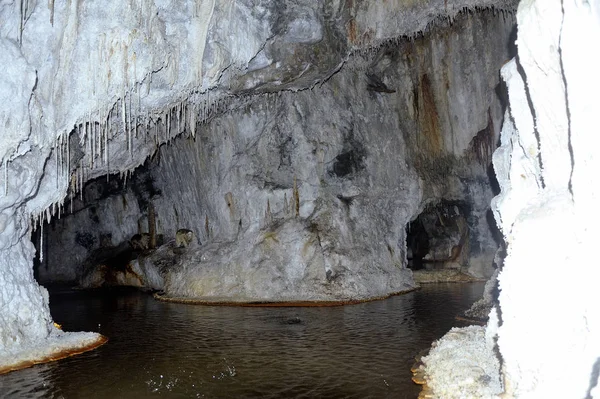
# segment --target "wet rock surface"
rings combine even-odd
[[[467,38],[474,34],[489,38],[504,34],[507,39],[511,24],[491,12],[473,16],[463,16],[420,39],[389,42],[365,54],[358,52],[349,57],[343,68],[324,84],[310,90],[250,96],[244,105],[228,111],[191,135],[180,137],[160,147],[155,157],[139,170],[119,192],[97,206],[97,221],[76,215],[78,231],[91,234],[105,224],[101,215],[124,221],[113,235],[117,238],[148,231],[150,204],[155,214],[157,233],[174,238],[178,229],[191,229],[202,244],[177,257],[165,276],[165,293],[174,297],[248,298],[269,300],[340,299],[378,297],[415,287],[407,262],[408,222],[421,217],[426,222],[431,251],[426,254],[435,268],[456,268],[480,278],[492,275],[492,260],[497,246],[486,216],[492,194],[487,175],[489,141],[494,141],[500,125],[501,102],[494,90],[499,81],[491,65],[499,65],[509,52],[506,43],[495,43],[491,49],[488,41],[473,43]],[[461,68],[449,68],[449,62],[464,45],[484,56],[461,58]],[[73,227],[64,222],[57,238],[49,237],[52,246],[73,241]],[[47,252],[48,279],[59,266],[51,248]]]
[[[140,233],[140,216],[158,219],[155,228],[171,238],[180,227],[195,230],[204,244],[232,242],[242,219],[242,234],[257,237],[260,223],[268,207],[268,196],[279,187],[293,189],[292,176],[298,177],[300,194],[299,217],[305,220],[323,198],[322,219],[345,212],[336,201],[362,209],[366,204],[386,214],[364,212],[374,225],[391,224],[373,234],[375,244],[363,245],[367,235],[347,221],[334,228],[350,228],[350,238],[357,241],[359,258],[366,259],[368,251],[376,255],[370,261],[389,273],[398,259],[403,259],[404,225],[425,202],[471,195],[483,198],[487,195],[473,184],[430,185],[426,182],[461,175],[465,165],[455,160],[464,156],[473,137],[488,125],[489,114],[497,127],[502,114],[500,104],[489,94],[497,83],[497,64],[507,58],[505,41],[495,39],[509,34],[515,1],[449,0],[442,5],[428,2],[313,2],[302,0],[268,3],[252,1],[161,2],[145,1],[128,4],[115,0],[100,3],[57,0],[49,3],[7,1],[0,6],[0,59],[6,67],[0,81],[0,97],[3,101],[0,123],[5,128],[0,145],[0,159],[4,172],[4,195],[0,197],[0,256],[4,272],[0,274],[0,307],[7,309],[0,326],[0,348],[19,347],[50,333],[51,319],[43,290],[36,283],[30,269],[37,251],[28,241],[34,226],[39,226],[36,235],[40,279],[74,281],[77,268],[99,245],[114,245]],[[52,230],[50,222],[77,208],[87,181],[117,174],[123,181],[150,157],[157,162],[167,156],[164,145],[182,134],[187,137],[219,137],[218,145],[202,147],[205,155],[188,164],[217,180],[218,193],[209,191],[204,198],[191,190],[180,197],[195,213],[156,200],[174,192],[167,183],[148,196],[133,191],[121,198],[113,195],[88,216],[65,236]],[[268,123],[267,129],[257,127],[257,119],[245,110],[264,115],[271,102],[264,99],[283,89],[291,97],[298,93],[298,108],[290,98],[285,112],[273,115],[281,124]],[[318,174],[300,172],[301,163],[314,163],[313,148],[323,149],[325,169],[332,179],[341,179],[329,193],[316,196]],[[233,151],[251,148],[268,162],[238,163],[239,169],[228,167]],[[378,196],[369,193],[387,190],[403,178],[415,202],[394,195],[399,206],[391,206],[390,191]],[[386,150],[401,155],[406,147],[411,156],[391,158],[386,171],[371,185],[366,171],[389,159]],[[228,192],[232,192],[236,208],[248,213],[231,221],[229,208],[219,208]],[[467,17],[465,12],[476,7],[496,7],[481,19]],[[224,131],[236,126],[244,145],[232,145]],[[308,94],[315,89],[329,92],[329,102],[318,102]],[[332,251],[334,261],[344,266],[345,243]],[[416,36],[437,25],[451,30],[432,30],[431,40]],[[325,108],[307,125],[312,105]],[[288,145],[299,149],[291,159],[287,151],[273,151]],[[345,66],[354,56],[367,57],[364,63]],[[466,165],[465,182],[478,182]],[[279,173],[270,164],[276,156],[282,160]],[[275,126],[281,134],[256,135]],[[66,252],[50,254],[56,241]],[[400,48],[391,55],[384,50],[392,43]],[[485,255],[476,262],[484,275]],[[271,139],[275,136],[286,140],[269,143],[258,138]],[[380,145],[368,148],[366,137]],[[315,132],[326,132],[322,144]],[[323,110],[334,106],[336,117]],[[467,35],[449,33],[465,28]],[[341,92],[344,101],[332,103]],[[233,187],[245,187],[243,196]],[[199,235],[205,225],[208,238]],[[476,143],[486,146],[485,136]]]

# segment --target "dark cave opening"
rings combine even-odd
[[[38,225],[32,234],[31,239],[36,251],[33,270],[35,279],[44,285],[79,284],[93,274],[99,274],[103,283],[95,288],[114,288],[124,284],[128,280],[135,286],[143,287],[143,282],[133,269],[131,262],[148,252],[151,243],[150,234],[153,227],[155,233],[154,246],[164,245],[164,235],[156,232],[156,227],[149,224],[157,222],[151,218],[152,202],[163,194],[156,186],[150,173],[151,168],[155,163],[154,159],[149,159],[126,178],[115,173],[98,177],[85,183],[81,192],[68,194],[64,204],[59,211],[62,216],[52,218],[49,222],[43,219],[43,229]],[[127,211],[116,215],[114,210],[119,210]],[[68,236],[62,232],[66,230],[71,231]]]
[[[470,208],[468,203],[461,201],[442,200],[438,202],[427,205],[419,215],[406,225],[406,236],[408,268],[415,270],[460,269],[468,267],[469,249],[469,235],[470,229],[469,224]]]
[[[419,216],[408,224],[406,228],[407,238],[407,252],[408,268],[415,270],[420,270],[424,268],[423,259],[429,251],[429,236],[423,225],[423,222]]]

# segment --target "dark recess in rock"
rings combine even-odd
[[[447,200],[441,200],[440,202],[427,206],[419,216],[408,224],[407,231],[408,267],[414,270],[425,268],[443,268],[445,262],[457,261],[459,256],[469,239],[470,226],[474,225],[478,222],[476,217],[472,214],[470,204],[463,201]],[[447,249],[452,249],[452,253],[448,254]],[[423,259],[429,254],[429,259]],[[480,250],[475,248],[475,252]],[[443,256],[438,255],[443,252]]]
[[[367,79],[367,90],[372,91],[384,93],[394,93],[397,91],[387,87],[387,85],[382,81],[383,80],[374,74],[366,73],[365,75]]]
[[[146,210],[151,199],[156,196],[160,196],[162,194],[160,189],[156,188],[151,172],[151,168],[148,160],[146,163],[137,169],[131,180],[131,187],[137,199],[140,210]]]
[[[345,138],[343,152],[337,155],[329,172],[331,176],[344,177],[359,172],[365,168],[364,161],[366,154],[364,147],[354,136],[354,132],[350,131]]]
[[[91,250],[94,245],[96,241],[96,238],[91,233],[85,232],[77,232],[75,238],[76,243],[82,246],[88,250]]]
[[[337,197],[342,203],[348,207],[350,207],[351,206],[354,199],[354,197],[347,197],[340,195],[337,196]]]
[[[97,208],[94,206],[90,206],[92,207],[88,208],[88,213],[90,220],[91,220],[95,223],[100,223],[100,220],[98,215],[97,214]]]

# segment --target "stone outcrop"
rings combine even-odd
[[[502,106],[494,88],[499,84],[497,69],[507,56],[512,21],[490,11],[473,16],[461,15],[419,38],[389,41],[370,51],[350,54],[342,69],[321,85],[306,91],[248,95],[238,102],[223,102],[221,116],[163,146],[150,161],[124,183],[99,180],[85,187],[82,199],[73,198],[75,214],[54,222],[55,227],[48,228],[46,261],[39,266],[42,280],[72,276],[89,252],[100,246],[100,236],[111,234],[114,246],[136,233],[147,232],[150,203],[155,210],[158,233],[174,239],[177,229],[191,227],[202,244],[187,258],[181,258],[171,270],[165,270],[166,294],[174,296],[266,300],[344,300],[384,296],[415,287],[406,260],[407,223],[421,214],[427,214],[433,266],[457,268],[481,278],[493,274],[492,261],[496,246],[486,215],[493,194],[488,181],[487,170],[500,125]],[[85,249],[79,237],[90,237],[91,246]],[[71,262],[63,260],[65,251],[72,252]],[[473,35],[482,40],[472,42]]]
[[[494,212],[507,244],[507,254],[499,278],[499,296],[500,324],[493,308],[486,334],[497,335],[497,349],[501,357],[502,397],[546,398],[553,397],[592,398],[600,397],[598,382],[600,358],[600,316],[596,304],[598,266],[590,258],[597,243],[599,224],[596,210],[599,188],[596,172],[599,168],[598,139],[596,128],[597,93],[600,87],[597,71],[600,59],[596,52],[590,53],[582,43],[582,37],[590,44],[600,39],[600,10],[598,2],[558,1],[523,1],[517,10],[519,60],[512,60],[501,69],[508,87],[510,110],[503,126],[501,147],[494,153],[494,166],[502,192],[493,201]],[[474,382],[489,358],[481,360],[461,349],[473,344],[474,340],[467,338],[441,357],[438,349],[456,340],[456,331],[443,338],[424,361],[430,371],[432,386],[441,381],[447,382],[443,392],[434,390],[433,395],[446,398],[461,397],[461,386],[453,385],[436,372],[462,359],[474,365],[472,372],[464,371]],[[470,397],[489,397],[498,391],[490,393],[486,384],[480,384]]]
[[[254,171],[264,181],[282,181],[289,191],[291,175],[300,179],[300,218],[305,220],[314,213],[323,222],[339,213],[345,224],[328,226],[340,229],[351,222],[346,203],[360,190],[367,190],[352,206],[357,207],[377,199],[377,189],[387,190],[380,213],[388,214],[397,196],[390,185],[406,179],[409,192],[423,197],[421,202],[393,205],[392,232],[375,231],[376,247],[366,247],[378,261],[385,258],[382,271],[396,270],[393,259],[401,259],[402,242],[404,225],[416,207],[446,196],[478,196],[468,190],[483,190],[479,184],[425,184],[435,180],[446,181],[446,170],[466,167],[465,181],[477,180],[469,165],[452,159],[463,157],[476,133],[487,129],[490,114],[497,132],[502,107],[487,93],[496,85],[496,59],[486,59],[474,45],[480,37],[510,30],[510,14],[515,2],[478,0],[341,2],[290,1],[286,2],[222,1],[185,2],[123,1],[87,2],[58,0],[49,2],[3,2],[0,7],[0,63],[4,68],[0,81],[2,139],[0,143],[1,182],[0,211],[0,351],[15,353],[47,339],[54,333],[46,292],[34,281],[32,266],[35,250],[29,239],[34,225],[43,226],[68,212],[87,181],[114,173],[126,176],[162,146],[184,132],[191,137],[211,137],[221,148],[233,150],[224,131],[227,125],[243,127],[234,133],[251,140],[256,132],[243,129],[245,120],[253,127],[267,122],[264,111],[250,116],[239,110],[268,106],[269,100],[255,101],[254,95],[286,90],[298,94],[299,101],[286,100],[287,124],[306,118],[305,108],[314,98],[314,88],[330,94],[317,105],[325,106],[343,92],[339,118],[347,124],[332,120],[323,160],[330,162],[326,168],[341,179],[321,197],[316,196],[315,176],[301,173],[296,162],[268,179]],[[386,43],[396,43],[401,35],[416,36],[435,24],[450,24],[460,12],[476,7],[495,7],[496,20],[483,24],[476,18],[465,24],[471,36],[442,35],[430,43],[404,41],[418,50],[386,55]],[[378,151],[387,163],[386,151],[408,154],[415,171],[402,162],[378,166],[373,152],[362,158],[350,136],[352,126],[358,139],[388,129],[397,134],[389,144],[383,137],[370,151]],[[216,239],[231,240],[228,215],[217,210],[230,190],[208,193],[214,200],[201,202],[209,221]],[[269,188],[248,192],[249,206],[237,208],[250,213],[254,237],[259,237],[258,220],[264,220]],[[308,155],[314,172],[320,152],[311,157],[315,131],[297,132],[302,154]],[[231,165],[226,151],[221,162],[202,167],[219,178],[220,187],[237,183],[226,179],[215,165]],[[338,75],[352,56],[363,53],[370,55],[353,73]],[[361,160],[366,171],[379,170],[379,180],[373,193],[367,176],[361,175]],[[351,118],[347,97],[351,93],[359,100],[354,109],[361,117]],[[282,190],[273,196],[273,223],[277,222],[280,203]],[[474,154],[485,154],[486,137],[475,140]],[[489,47],[507,51],[505,40],[488,42]],[[347,183],[338,175],[358,175],[357,182]],[[319,129],[331,116],[321,109]],[[204,130],[209,124],[221,136],[210,136]],[[43,266],[44,241],[40,243],[39,259]],[[267,162],[273,162],[273,153],[262,154]],[[365,218],[362,229],[377,221]],[[381,240],[391,241],[391,251],[384,247]],[[158,219],[166,217],[157,203]],[[475,88],[463,91],[474,78]],[[237,120],[229,115],[235,111],[241,115]],[[368,240],[356,233],[358,243]],[[407,178],[416,172],[421,180]],[[246,198],[236,193],[234,201]],[[483,68],[487,74],[474,73]],[[388,113],[398,110],[398,117]]]

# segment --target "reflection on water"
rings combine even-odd
[[[148,295],[136,292],[83,293],[64,290],[51,293],[52,316],[68,331],[97,331],[109,337],[109,342],[98,349],[78,356],[0,376],[0,397],[65,398],[143,398],[147,397],[212,398],[415,398],[420,388],[411,382],[410,367],[416,354],[457,324],[453,317],[481,296],[483,284],[439,284],[425,286],[422,290],[380,301],[342,307],[322,308],[243,308],[198,306],[158,302]]]

